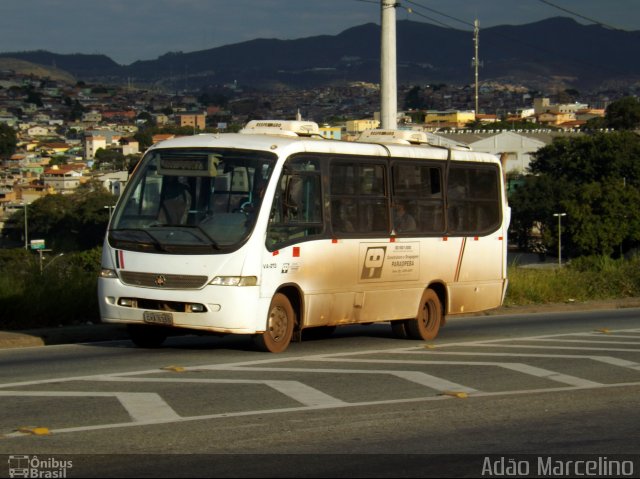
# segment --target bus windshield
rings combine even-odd
[[[187,148],[159,149],[148,151],[135,172],[114,214],[108,237],[112,247],[137,251],[183,254],[205,254],[236,249],[246,240],[253,229],[265,189],[276,162],[276,155],[266,152],[231,149]]]

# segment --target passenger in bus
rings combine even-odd
[[[397,233],[410,232],[415,232],[417,229],[417,225],[415,220],[412,215],[408,213],[407,208],[405,202],[395,202],[394,205],[394,229]]]
[[[352,220],[351,213],[355,207],[350,200],[334,200],[332,209],[336,212],[333,218],[333,229],[338,232],[345,233],[352,233],[356,231]]]

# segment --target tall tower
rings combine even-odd
[[[479,90],[478,71],[480,64],[478,55],[479,43],[479,21],[476,19],[474,22],[474,56],[472,62],[472,66],[474,67],[475,77],[475,114],[477,115],[479,112]]]
[[[396,61],[396,14],[395,10],[398,5],[395,0],[381,0],[381,113],[381,128],[386,129],[397,129],[397,84]]]

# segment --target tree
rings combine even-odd
[[[623,130],[631,130],[640,127],[640,102],[637,98],[631,97],[625,97],[610,104],[607,108],[605,113],[605,117],[608,127]]]
[[[15,151],[17,144],[17,136],[15,130],[6,124],[2,123],[0,126],[0,157],[8,157],[12,155]]]
[[[404,100],[404,109],[422,109],[426,108],[426,103],[422,96],[421,89],[419,86],[414,86],[406,93]]]
[[[67,163],[67,159],[68,158],[63,155],[57,155],[53,157],[52,157],[49,162],[49,166],[60,165],[66,165]]]
[[[150,147],[153,143],[153,129],[149,128],[140,129],[140,130],[134,134],[134,139],[139,142],[140,149],[145,150]]]
[[[78,187],[72,194],[66,195],[57,194],[44,196],[35,201],[28,206],[28,230],[30,238],[44,239],[47,246],[55,251],[79,251],[93,248],[102,244],[109,219],[109,210],[104,207],[114,205],[117,198],[109,193],[99,182],[92,181]],[[16,242],[20,241],[20,236],[24,230],[24,213],[20,211],[11,216],[9,223],[14,226],[8,231],[4,231]]]
[[[576,190],[573,197],[564,201],[564,209],[571,220],[567,222],[567,231],[570,235],[569,249],[576,256],[593,254],[607,256],[624,251],[625,246],[634,246],[640,239],[640,192],[637,188],[626,186],[618,180],[606,179],[602,182],[593,182],[582,185]]]
[[[97,168],[101,168],[107,165],[111,165],[112,169],[118,170],[122,170],[126,169],[126,161],[124,155],[120,151],[112,149],[107,149],[99,148],[95,154],[96,165],[94,166]]]
[[[513,209],[512,230],[521,247],[531,242],[533,225],[541,225],[542,240],[548,249],[554,249],[557,245],[557,219],[553,217],[554,213],[566,212],[567,216],[563,223],[563,246],[570,255],[611,255],[621,253],[640,244],[640,153],[640,137],[630,132],[616,132],[558,139],[537,152],[529,168],[535,175],[528,178],[525,184],[509,198]]]

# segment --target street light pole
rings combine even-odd
[[[560,267],[562,263],[561,258],[561,218],[567,214],[565,213],[557,213],[553,214],[554,217],[558,217],[558,263]]]
[[[24,207],[24,232],[25,250],[28,250],[28,224],[27,207],[27,203],[25,202],[23,203]]]

